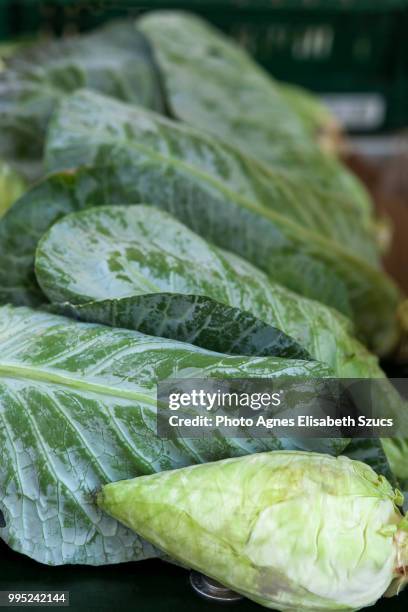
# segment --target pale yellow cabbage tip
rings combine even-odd
[[[398,508],[403,501],[401,493],[393,490],[389,482],[366,465],[346,458],[303,452],[277,451],[221,461],[137,478],[105,486],[97,498],[101,508],[183,564],[200,571],[264,606],[280,610],[357,610],[375,603],[383,595],[395,594],[405,585],[408,560],[408,524]]]
[[[25,182],[21,176],[14,171],[5,163],[0,160],[0,219],[7,210],[24,192],[26,188]]]

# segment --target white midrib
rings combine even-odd
[[[140,402],[146,403],[156,407],[156,399],[151,395],[142,391],[126,389],[101,383],[93,382],[71,376],[70,377],[45,369],[11,363],[0,363],[0,381],[5,378],[10,378],[22,380],[42,382],[51,385],[62,386],[77,390],[90,392],[104,396],[108,396]]]

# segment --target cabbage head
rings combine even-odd
[[[403,496],[367,465],[342,456],[337,458],[314,453],[275,451],[184,468],[111,484],[104,487],[97,498],[102,509],[144,537],[183,565],[196,569],[262,605],[279,610],[356,610],[373,604],[384,594],[395,594],[404,586],[406,566],[408,562],[408,524],[398,508]]]

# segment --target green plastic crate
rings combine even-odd
[[[192,10],[204,16],[245,45],[258,61],[278,78],[299,84],[319,93],[337,95],[337,100],[344,104],[367,100],[382,105],[383,110],[364,125],[362,121],[359,131],[381,131],[408,126],[408,36],[408,0],[195,0],[174,2],[167,0],[30,0],[5,0],[12,7],[11,22],[2,37],[51,30],[58,34],[89,29],[111,18],[128,15],[136,16],[145,10],[163,8],[174,8]]]
[[[11,19],[10,4],[9,0],[0,0],[0,43],[8,39],[14,33],[11,29]]]

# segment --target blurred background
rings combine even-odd
[[[189,0],[174,2],[167,0],[24,0],[0,0],[0,39],[4,54],[10,41],[37,36],[63,36],[87,30],[113,18],[138,15],[147,10],[162,8],[194,10],[240,42],[261,64],[277,78],[306,87],[322,96],[344,125],[350,135],[342,153],[347,162],[367,184],[374,198],[385,228],[393,227],[391,245],[385,256],[385,266],[404,290],[408,291],[408,131],[408,0]]]

